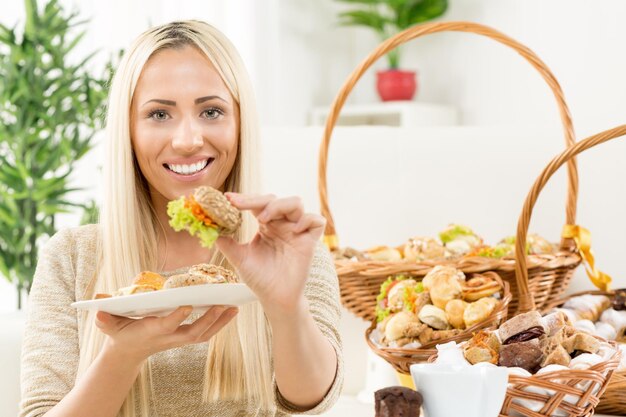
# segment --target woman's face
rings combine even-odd
[[[239,115],[237,106],[217,71],[206,57],[194,47],[186,46],[180,49],[164,49],[153,55],[145,65],[137,84],[131,106],[131,137],[134,152],[142,173],[147,180],[153,200],[162,196],[168,201],[190,193],[199,185],[209,185],[215,188],[221,188],[232,169],[237,155],[239,132]]]

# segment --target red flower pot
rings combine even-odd
[[[410,100],[413,98],[417,88],[416,72],[391,69],[389,70],[377,72],[377,88],[380,98],[384,101]]]

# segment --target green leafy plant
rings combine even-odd
[[[346,26],[362,26],[370,28],[376,32],[382,41],[414,25],[434,19],[440,16],[447,10],[449,0],[335,0],[344,3],[349,3],[357,7],[352,10],[344,11],[339,14],[340,24]],[[397,69],[399,65],[400,55],[398,47],[387,54],[390,69]]]
[[[92,148],[94,133],[102,127],[107,87],[112,71],[110,62],[101,77],[93,77],[87,69],[95,52],[78,61],[73,53],[72,60],[67,58],[87,33],[79,28],[87,22],[79,21],[77,12],[66,13],[57,0],[50,0],[38,6],[37,0],[24,0],[26,16],[23,26],[10,28],[0,23],[0,273],[18,287],[18,308],[21,308],[21,296],[23,289],[30,290],[37,261],[38,248],[44,240],[55,233],[55,215],[85,208],[88,213],[94,211],[93,203],[72,202],[68,196],[79,188],[72,187],[70,177],[77,161]]]

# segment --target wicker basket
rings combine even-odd
[[[371,340],[372,333],[375,329],[377,324],[375,319],[372,320],[372,324],[366,331],[365,335],[366,341],[372,351],[392,365],[397,371],[403,374],[410,374],[410,365],[417,363],[425,362],[437,352],[435,348],[437,344],[445,343],[453,341],[458,342],[464,341],[469,339],[477,332],[481,330],[494,330],[507,318],[507,307],[512,298],[508,282],[504,281],[494,272],[487,272],[481,275],[493,277],[498,282],[502,285],[502,299],[491,315],[481,322],[476,324],[453,337],[447,339],[429,343],[424,345],[420,349],[390,348],[380,347]],[[469,275],[468,279],[473,277]]]
[[[330,138],[342,107],[356,83],[368,68],[382,56],[396,47],[415,38],[429,34],[450,31],[472,33],[490,38],[515,50],[536,69],[550,87],[558,106],[567,146],[574,144],[574,133],[570,114],[559,84],[548,68],[531,50],[496,30],[476,23],[460,22],[444,22],[423,24],[407,29],[382,43],[352,72],[334,100],[326,123],[323,140],[320,147],[318,178],[321,213],[326,219],[325,241],[331,250],[338,248],[338,239],[328,201],[327,182],[326,175]],[[375,299],[381,284],[389,275],[403,273],[419,280],[435,265],[442,262],[414,262],[346,261],[339,260],[335,263],[339,278],[341,299],[344,306],[356,315],[368,321],[374,319]],[[536,303],[540,306],[551,300],[560,298],[569,284],[573,270],[580,262],[574,243],[570,239],[562,240],[560,250],[555,254],[530,257],[530,285],[535,295]],[[514,275],[515,259],[491,259],[480,257],[471,257],[450,263],[467,274],[495,271],[504,280],[509,282],[514,296],[508,310],[513,313],[517,308],[517,289]],[[578,183],[576,164],[573,158],[568,164],[568,194],[566,206],[567,224],[574,224]]]
[[[601,398],[596,410],[599,413],[617,415],[626,415],[626,370],[620,370],[614,372],[612,377],[604,393]],[[544,308],[544,313],[547,313],[555,307],[559,307],[566,303],[569,299],[579,296],[588,294],[593,295],[604,295],[611,297],[614,293],[614,291],[609,292],[594,290],[576,293],[550,303]]]
[[[624,412],[624,375],[619,375],[614,383],[611,379],[619,363],[620,354],[610,360],[598,364],[586,371],[565,371],[527,377],[511,377],[509,381],[519,386],[509,388],[501,416],[508,416],[513,410],[523,415],[541,417],[551,415],[558,407],[568,417],[591,416],[603,395],[602,408],[603,412]],[[626,134],[626,124],[592,136],[577,143],[560,154],[551,161],[537,179],[526,199],[519,219],[516,240],[516,275],[520,298],[519,303],[520,311],[528,311],[535,308],[532,292],[528,283],[527,257],[524,252],[527,234],[533,208],[542,189],[558,168],[581,152],[595,146]],[[521,399],[538,401],[546,405],[538,412],[533,412],[516,404]],[[546,396],[526,392],[521,389],[528,386],[552,390],[555,394]],[[589,381],[597,390],[589,388],[582,390],[573,388],[579,381]],[[568,401],[568,394],[580,396],[580,400],[574,404]],[[562,300],[549,303],[543,308],[549,308],[559,304]],[[604,395],[611,384],[615,385]]]

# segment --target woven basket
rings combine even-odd
[[[549,416],[558,408],[567,417],[591,416],[610,384],[611,378],[620,361],[619,353],[610,360],[598,364],[585,371],[563,371],[528,377],[510,377],[509,381],[517,385],[507,390],[507,395],[501,416],[508,416],[514,411],[526,416],[538,417]],[[626,134],[626,125],[597,134],[580,141],[557,156],[547,165],[534,184],[526,199],[519,219],[516,240],[516,276],[519,293],[519,312],[529,311],[535,308],[534,298],[528,282],[527,258],[524,252],[527,234],[533,208],[542,189],[554,173],[565,163],[571,160],[582,151]],[[623,374],[616,382],[616,386],[603,401],[603,411],[618,410],[624,401],[624,391],[618,391],[624,382]],[[519,400],[533,400],[543,403],[544,407],[537,413],[518,405]],[[552,390],[554,395],[542,395],[526,392],[521,389],[529,386]],[[573,388],[579,381],[590,381],[591,386],[598,387],[597,390],[589,388],[582,390]],[[569,394],[581,397],[574,403],[567,396]],[[554,307],[558,301],[547,304],[544,308]]]
[[[617,415],[626,415],[626,370],[615,371],[604,393],[601,398],[596,410],[599,413]],[[611,297],[614,293],[613,291],[609,292],[594,290],[576,293],[550,303],[544,308],[544,313],[547,313],[555,307],[559,307],[566,303],[569,299],[579,296],[588,294],[593,295],[604,295]]]
[[[481,275],[492,277],[502,285],[502,299],[490,316],[483,321],[468,328],[454,337],[422,345],[419,349],[391,348],[380,347],[371,340],[372,333],[375,329],[377,324],[375,319],[372,320],[372,324],[366,331],[365,335],[366,341],[372,351],[392,365],[399,372],[405,374],[410,374],[410,365],[417,363],[425,362],[437,352],[435,348],[437,344],[445,343],[453,341],[458,342],[464,341],[469,339],[477,332],[481,330],[495,330],[507,318],[507,307],[512,298],[508,282],[504,281],[494,272],[487,272]],[[473,276],[468,276],[469,280]]]
[[[327,120],[319,155],[318,183],[322,215],[326,218],[325,241],[331,250],[338,248],[338,238],[328,201],[327,182],[327,164],[330,139],[341,109],[354,86],[367,69],[383,55],[404,43],[424,35],[448,31],[472,33],[490,38],[515,50],[535,68],[550,87],[558,106],[567,146],[574,144],[574,133],[570,114],[559,84],[549,69],[531,50],[496,30],[479,24],[466,22],[446,22],[417,25],[390,38],[378,46],[350,75],[335,98]],[[357,316],[369,321],[374,319],[375,299],[382,283],[390,275],[401,273],[420,280],[435,265],[442,262],[418,262],[406,261],[394,262],[337,260],[336,267],[339,278],[341,299],[344,306]],[[561,241],[560,250],[555,254],[530,257],[530,285],[535,295],[536,303],[540,306],[551,300],[560,298],[569,284],[573,269],[581,262],[572,239]],[[495,271],[504,280],[509,282],[514,297],[509,307],[510,313],[517,310],[517,289],[514,275],[515,259],[492,259],[480,257],[472,257],[449,263],[467,274]],[[568,194],[566,206],[566,216],[568,224],[574,224],[578,183],[576,164],[573,159],[568,162]]]

